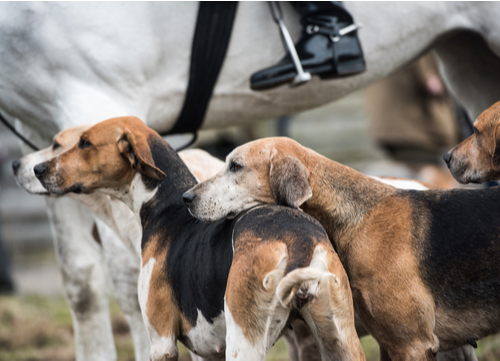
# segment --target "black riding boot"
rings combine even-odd
[[[361,47],[357,34],[356,27],[346,28],[354,24],[353,18],[339,2],[291,2],[292,6],[301,14],[301,22],[303,26],[302,36],[295,46],[303,68],[305,72],[318,75],[322,79],[348,76],[365,71],[365,64]],[[251,88],[255,90],[265,90],[292,81],[298,73],[289,54],[276,65],[253,74],[251,78]],[[343,33],[350,29],[354,29],[349,32]]]

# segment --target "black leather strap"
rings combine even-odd
[[[0,113],[0,122],[1,122],[8,128],[20,139],[26,144],[34,150],[39,152],[40,148],[36,146],[19,132],[17,131],[13,125],[9,123],[1,112]]]
[[[199,7],[196,26],[193,41],[188,86],[183,106],[179,116],[174,126],[166,135],[173,134],[196,133],[202,124],[221,68],[227,51],[238,2],[219,2],[201,1]]]

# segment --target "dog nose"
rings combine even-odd
[[[446,163],[447,164],[449,165],[450,160],[451,162],[452,156],[450,152],[447,152],[443,157],[443,158]]]
[[[189,207],[189,206],[196,197],[196,194],[193,192],[185,192],[183,195],[183,200],[185,204],[185,205]]]
[[[21,165],[21,162],[17,159],[12,162],[12,167],[14,174],[17,174],[17,172]]]
[[[46,164],[44,163],[43,163],[36,165],[34,168],[34,172],[36,177],[39,178],[42,176],[46,169]]]

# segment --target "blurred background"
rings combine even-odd
[[[193,147],[202,148],[222,159],[235,147],[250,140],[272,136],[288,136],[330,158],[370,175],[403,177],[417,179],[442,188],[458,186],[446,168],[441,158],[444,153],[469,135],[472,130],[470,121],[445,88],[438,74],[438,63],[431,53],[387,79],[338,101],[314,110],[240,127],[202,131]],[[11,168],[12,161],[20,156],[18,139],[7,129],[0,127],[0,234],[1,238],[0,259],[0,360],[74,360],[73,332],[69,311],[63,296],[61,275],[58,269],[43,197],[30,195],[16,185]],[[116,303],[112,302],[113,327],[119,360],[134,360],[133,348],[128,327]],[[500,360],[500,351],[496,351],[498,341],[494,337],[481,341],[477,354],[480,360]],[[362,340],[368,360],[378,360],[378,348],[373,339],[366,337]],[[271,351],[267,360],[288,360],[284,344],[280,340]],[[190,356],[183,350],[182,359],[187,360]]]

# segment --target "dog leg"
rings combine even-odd
[[[355,331],[353,310],[349,311],[341,308],[345,301],[343,296],[338,292],[340,288],[340,284],[335,275],[327,272],[316,270],[324,275],[319,275],[318,280],[302,284],[295,297],[302,302],[306,302],[300,313],[314,336],[317,344],[320,351],[322,360],[336,360],[340,358],[344,360],[364,360],[364,354]],[[298,268],[297,273],[303,270]]]
[[[437,352],[435,351],[438,345],[437,338],[432,341],[417,341],[404,345],[396,346],[391,350],[390,348],[388,351],[391,361],[436,361]]]
[[[254,334],[251,336],[256,336],[251,340],[247,338],[242,328],[235,320],[229,307],[225,301],[224,309],[225,310],[226,330],[226,361],[257,361],[265,359],[267,351],[265,340],[264,341],[265,335],[261,334]]]
[[[448,351],[442,352],[438,352],[436,358],[437,361],[477,361],[477,357],[474,350],[472,346],[468,345],[465,345],[458,348]],[[388,354],[387,351],[380,347],[380,361],[390,361],[391,359]]]
[[[469,345],[465,345],[456,349],[444,352],[439,352],[437,356],[437,361],[478,361],[473,347]]]
[[[259,361],[265,359],[267,352],[282,333],[286,325],[290,312],[288,308],[283,307],[276,296],[276,288],[283,275],[287,259],[287,250],[284,244],[270,248],[265,246],[253,248],[252,253],[235,254],[228,279],[225,297],[226,343],[226,360],[238,360]],[[256,265],[258,259],[259,266]]]
[[[287,350],[289,357],[289,361],[299,361],[299,349],[298,342],[296,338],[294,330],[289,329],[284,332],[283,336],[287,349]]]
[[[321,356],[315,339],[311,333],[308,326],[301,320],[295,320],[292,324],[293,330],[288,329],[283,335],[287,346],[290,361],[321,361]]]
[[[332,252],[328,252],[323,245],[318,245],[315,249],[309,267],[297,268],[283,277],[278,286],[276,292],[278,298],[284,307],[296,307],[306,323],[315,339],[321,354],[321,360],[364,360],[364,354],[355,329],[354,312],[352,305],[352,298],[347,278],[336,255]],[[332,271],[339,272],[341,279],[336,275]]]
[[[190,351],[190,353],[191,361],[208,361],[208,359],[202,357],[194,354],[194,353]]]
[[[365,336],[370,335],[369,331],[366,328],[357,314],[355,312],[355,326],[358,337],[361,338]]]
[[[147,361],[149,357],[150,343],[142,317],[138,297],[139,262],[136,258],[123,243],[121,239],[102,221],[96,217],[96,221],[106,258],[106,262],[109,269],[115,292],[115,297],[122,311],[131,331],[134,347],[135,359],[138,361]]]
[[[108,275],[101,247],[92,236],[92,231],[94,224],[94,219],[88,210],[77,202],[66,197],[60,198],[47,198],[48,213],[52,228],[57,258],[63,277],[64,293],[72,315],[75,338],[77,361],[108,361],[116,359],[116,353],[111,326],[109,310],[109,295],[107,291],[109,287]]]
[[[380,354],[380,361],[391,361],[391,359],[389,355],[385,349],[380,346],[379,348]]]

